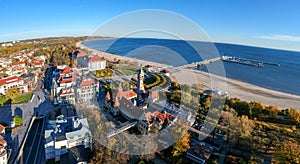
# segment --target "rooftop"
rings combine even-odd
[[[95,56],[91,56],[88,60],[89,64],[91,62],[98,62],[105,61],[105,58],[103,57],[99,57],[101,56],[93,55]]]
[[[6,78],[0,79],[0,86],[7,84],[8,84],[21,81],[22,80],[24,80],[20,77],[15,76],[11,76]]]
[[[89,86],[95,84],[94,80],[90,79],[83,79],[80,84],[80,87],[85,86]]]

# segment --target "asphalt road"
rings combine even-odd
[[[38,156],[40,152],[38,151],[40,146],[41,146],[42,140],[41,138],[43,134],[44,119],[43,118],[41,119],[36,119],[33,124],[31,130],[30,130],[26,141],[24,145],[23,152],[23,154],[18,162],[18,163],[23,164],[29,164],[36,163],[37,156]]]

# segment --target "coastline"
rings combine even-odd
[[[258,86],[248,83],[233,79],[223,77],[198,70],[186,69],[182,69],[174,72],[171,71],[173,77],[175,77],[182,83],[192,85],[190,84],[199,83],[203,85],[205,89],[216,89],[227,90],[229,97],[235,97],[248,102],[253,101],[259,101],[266,105],[274,105],[279,107],[280,109],[295,108],[300,109],[300,96],[278,91]],[[160,69],[166,68],[171,70],[175,67],[168,65],[147,61],[142,60],[124,56],[122,56],[90,48],[82,44],[82,42],[78,42],[77,47],[103,55],[106,59],[112,60],[116,58],[123,60],[128,60],[133,62],[137,62],[139,64],[145,65],[149,64],[154,66],[154,68],[162,68]],[[216,85],[212,86],[211,80],[213,79]],[[193,81],[190,77],[194,77]],[[224,81],[226,83],[224,86]]]

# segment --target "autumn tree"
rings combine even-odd
[[[10,97],[12,99],[20,95],[20,91],[18,87],[13,87],[9,89],[8,90],[5,96],[7,96],[5,97],[9,99]]]
[[[289,109],[289,113],[288,111],[289,115],[289,117],[294,120],[298,123],[300,123],[300,112],[296,109]]]
[[[286,141],[284,141],[283,144],[279,144],[276,148],[276,155],[274,157],[273,162],[276,163],[287,163],[285,164],[292,163],[300,163],[300,147],[299,143],[294,142],[290,140]]]
[[[172,152],[173,157],[177,157],[181,155],[187,151],[190,147],[189,143],[190,141],[190,135],[189,133],[185,133],[182,137],[181,139],[180,139],[174,144]]]

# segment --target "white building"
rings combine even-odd
[[[101,56],[93,55],[95,56],[90,56],[90,58],[88,60],[88,70],[91,71],[101,70],[105,69],[106,65],[106,61],[104,57],[99,57]]]
[[[55,100],[55,102],[62,103],[75,103],[75,92],[74,88],[76,84],[76,80],[75,75],[72,69],[68,67],[64,67],[63,69],[59,69],[58,71],[54,71],[53,74],[53,78],[52,80],[53,84],[52,89],[51,91],[54,96]]]
[[[3,136],[1,134],[0,137],[0,164],[7,164],[8,162],[7,156],[7,152],[6,147],[7,147],[7,143]]]
[[[77,101],[79,104],[86,105],[91,105],[91,101],[95,98],[96,98],[96,95],[99,88],[98,85],[99,84],[92,79],[83,79],[80,84],[77,88]]]
[[[77,117],[70,117],[66,118],[62,115],[58,116],[56,120],[50,120],[48,123],[47,128],[45,131],[45,139],[46,141],[44,146],[45,148],[46,160],[55,158],[55,161],[59,161],[62,155],[68,152],[68,149],[79,146],[81,146],[85,148],[92,148],[92,137],[90,129],[89,131],[89,126],[86,118],[81,119]]]
[[[23,78],[15,76],[11,76],[6,78],[0,79],[0,94],[5,95],[6,93],[10,88],[17,87],[19,88],[21,93],[28,92],[28,88],[26,84],[24,84]]]

